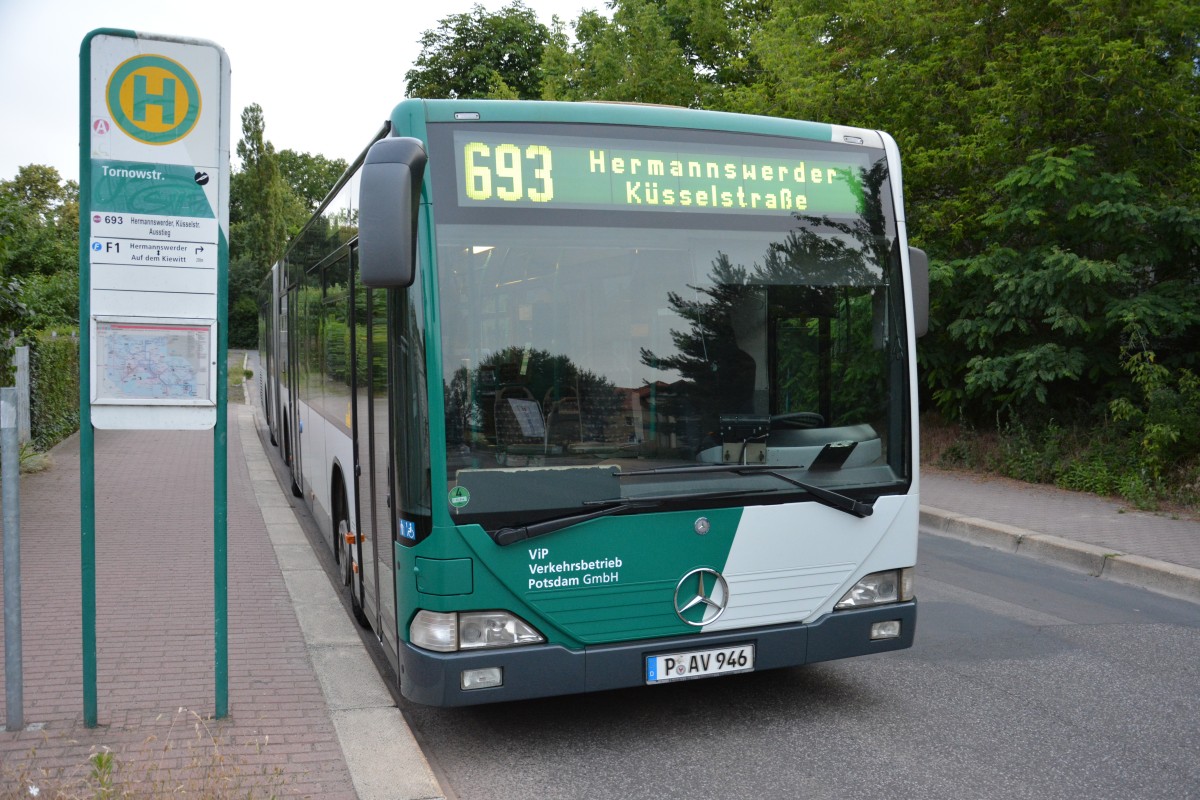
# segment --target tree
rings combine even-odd
[[[556,23],[543,64],[543,98],[554,100],[599,100],[653,103],[691,107],[699,104],[704,88],[680,44],[672,38],[672,31],[652,0],[616,0],[612,21],[593,11],[584,11],[575,25],[576,45],[571,44],[561,23]]]
[[[21,284],[16,280],[0,276],[0,387],[8,387],[13,385],[15,366],[13,359],[13,347],[10,333],[24,329],[28,316],[28,311],[18,298],[21,291]]]
[[[950,340],[927,364],[927,377],[935,382],[934,399],[945,415],[987,419],[1001,413],[1077,418],[1133,392],[1129,378],[1129,351],[1150,352],[1162,369],[1194,367],[1199,357],[1194,346],[1200,338],[1200,300],[1195,291],[1200,272],[1200,208],[1165,205],[1132,172],[1103,172],[1090,148],[1074,148],[1062,155],[1052,149],[1034,155],[994,186],[995,202],[979,220],[982,234],[992,242],[981,254],[952,262],[936,282],[944,287],[952,277],[955,291],[942,301],[940,310]]]
[[[688,63],[699,79],[711,85],[713,91],[707,93],[707,104],[722,104],[721,92],[734,87],[752,85],[761,72],[751,46],[763,23],[771,17],[771,0],[652,0],[675,42],[680,46]]]
[[[516,0],[496,13],[489,13],[482,5],[476,4],[469,13],[453,14],[442,19],[438,28],[425,31],[420,38],[421,52],[412,68],[405,75],[407,97],[483,98],[496,95],[535,99],[541,96],[539,68],[549,31],[520,0]]]
[[[78,229],[79,225],[78,184],[73,181],[64,181],[56,169],[48,166],[32,164],[20,168],[14,179],[0,182],[0,275],[24,276],[53,274],[60,271],[78,272]]]
[[[270,266],[282,258],[289,238],[299,232],[347,168],[345,160],[290,150],[277,151],[265,135],[265,121],[261,106],[252,103],[242,113],[242,137],[236,148],[242,162],[241,169],[232,176],[230,198],[230,263],[229,308],[230,344],[239,347],[254,347],[256,338],[258,289]]]
[[[282,174],[274,147],[265,137],[265,122],[261,106],[252,103],[242,112],[242,136],[235,149],[242,162],[241,169],[232,175],[230,194],[230,262],[229,307],[230,346],[254,347],[257,321],[255,294],[259,284],[271,266],[283,256],[289,230],[289,219],[303,216],[303,202],[294,196]]]
[[[1026,158],[1049,147],[1091,146],[1098,169],[1114,173],[1139,163],[1141,180],[1177,198],[1200,188],[1200,161],[1193,156],[1200,146],[1200,72],[1196,70],[1200,6],[1180,0],[988,0],[972,4],[941,0],[778,0],[750,49],[763,71],[762,80],[727,93],[732,109],[885,129],[897,138],[905,158],[906,194],[915,235],[936,254],[963,256],[986,247],[975,220],[991,203],[991,187]]]
[[[54,328],[76,328],[79,323],[79,278],[77,269],[64,269],[51,274],[33,274],[22,279],[20,287],[20,301],[28,310],[24,330],[29,331],[41,331]]]
[[[21,167],[13,179],[0,182],[0,379],[7,372],[11,361],[10,334],[20,336],[29,331],[54,326],[76,326],[78,319],[78,185],[73,181],[63,181],[56,168],[33,164]]]
[[[331,159],[319,154],[312,154],[285,149],[278,153],[278,165],[282,176],[294,195],[301,201],[305,219],[312,214],[349,166],[344,159]]]
[[[265,137],[265,123],[261,107],[255,103],[246,107],[242,114],[242,136],[235,149],[242,162],[241,168],[231,179],[230,204],[230,263],[244,262],[255,265],[261,274],[282,256],[287,238],[287,210],[289,190],[280,170],[278,157],[273,146]]]

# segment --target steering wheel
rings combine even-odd
[[[815,412],[801,411],[771,415],[771,427],[801,428],[806,429],[824,427],[825,423],[824,417],[820,414]]]

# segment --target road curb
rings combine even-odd
[[[1138,555],[1126,553],[1070,539],[922,505],[920,509],[920,527],[924,532],[955,538],[994,549],[1047,561],[1067,569],[1135,586],[1200,604],[1200,570]]]

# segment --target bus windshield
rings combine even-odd
[[[729,465],[765,466],[833,491],[875,496],[907,489],[910,455],[903,286],[887,177],[881,152],[857,165],[842,206],[776,208],[772,214],[737,213],[739,181],[702,190],[735,206],[722,214],[693,208],[646,214],[580,193],[573,205],[555,209],[476,208],[435,213],[448,485],[468,489],[471,500],[455,516],[491,527],[638,497],[720,497],[722,504],[780,502],[804,493],[760,470],[677,469]],[[488,190],[498,190],[517,169],[473,138],[456,148],[476,145],[477,166],[493,158]],[[623,181],[624,202],[646,203],[649,181]],[[522,141],[514,149],[518,157],[534,147]],[[591,145],[593,166],[603,146]],[[665,184],[654,181],[660,204]],[[471,191],[470,171],[459,183]],[[531,173],[527,185],[542,189]]]

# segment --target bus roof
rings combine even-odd
[[[457,99],[413,99],[403,100],[392,112],[393,128],[402,128],[400,120],[418,117],[429,123],[451,122],[468,120],[484,122],[535,122],[591,124],[616,124],[655,127],[702,129],[741,133],[795,137],[821,141],[845,141],[846,137],[868,146],[881,147],[884,141],[877,131],[830,124],[771,117],[657,105],[627,103]]]

